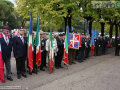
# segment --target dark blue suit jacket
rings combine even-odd
[[[13,47],[14,57],[20,57],[27,56],[27,39],[28,38],[24,37],[24,44],[23,44],[21,39],[19,38],[21,37],[15,36],[13,38]]]
[[[12,37],[9,38],[9,44],[7,45],[4,39],[4,37],[1,37],[0,40],[2,53],[2,58],[5,59],[10,58],[11,57],[12,45]]]
[[[57,36],[56,38],[58,49],[57,55],[63,55],[64,46],[64,42],[63,38],[61,43],[61,41]]]

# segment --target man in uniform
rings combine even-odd
[[[87,52],[86,54],[87,50],[87,46],[88,48],[87,44],[86,35],[84,33],[83,37],[84,35],[84,41],[85,45],[84,52],[84,60],[86,60],[86,56]]]
[[[120,43],[120,33],[117,38],[117,41],[115,42],[116,44],[115,52],[115,56],[119,56]]]
[[[37,71],[36,58],[36,47],[34,43],[35,43],[35,40],[34,33],[32,33],[33,44],[34,48],[33,55],[33,69],[32,73],[36,73],[37,75]]]
[[[64,68],[61,66],[61,64],[63,57],[64,44],[64,40],[62,39],[63,37],[62,36],[64,35],[60,34],[58,35],[60,36],[56,37],[56,38],[58,49],[57,55],[55,61],[55,66],[58,70],[60,66],[60,68]]]
[[[81,33],[81,47],[79,47],[78,54],[78,61],[79,63],[83,62],[83,54],[82,41],[83,35]]]
[[[68,52],[69,54],[68,55],[69,65],[72,65],[72,63],[75,64],[77,63],[74,62],[76,50],[72,48],[68,48]],[[74,34],[73,30],[71,33],[72,34]]]
[[[81,39],[82,53],[82,60],[85,60],[85,35],[83,33],[83,37]]]
[[[45,71],[44,67],[43,69],[45,61],[46,57],[45,59],[46,55],[45,43],[46,43],[44,39],[44,32],[42,31],[40,31],[40,35],[41,45],[41,61],[40,70]]]
[[[100,35],[100,37],[99,44],[100,42],[99,47],[100,45],[99,51],[99,55],[100,55],[104,54],[102,53],[103,47],[103,42],[102,35]]]
[[[86,57],[88,60],[90,49],[90,37],[88,37],[88,39],[86,47]]]
[[[45,54],[44,59],[45,57],[44,65],[43,66],[47,68],[46,63],[46,58],[47,52],[45,47]],[[45,46],[46,44],[47,38],[46,35],[47,37],[46,33],[47,32],[44,32],[43,37],[45,41]]]
[[[27,75],[25,73],[26,69],[25,71],[25,60],[27,56],[27,47],[26,49],[27,45],[27,40],[24,36],[24,32],[23,27],[20,27],[18,31],[18,34],[17,35],[13,37],[13,48],[14,56],[16,60],[17,75],[17,78],[20,79],[21,77],[21,73],[23,77],[27,78]]]
[[[12,48],[12,37],[10,37],[9,32],[9,27],[7,26],[3,26],[2,28],[3,30],[1,34],[0,35],[0,39],[2,54],[3,62],[5,63],[6,69],[7,79],[11,81],[13,81],[13,79],[11,77],[11,69],[10,60]]]
[[[54,60],[52,61],[56,61],[55,58],[56,60],[55,56],[56,58],[58,50],[57,44],[56,37],[55,39],[55,34],[53,32],[52,35],[53,47],[54,59],[53,57]],[[46,51],[48,51],[49,43],[50,39],[49,38],[46,42]],[[49,60],[49,54],[47,54],[48,56],[47,57],[48,62]]]
[[[103,38],[103,48],[102,53],[105,54],[105,49],[107,45],[107,42],[104,35]]]

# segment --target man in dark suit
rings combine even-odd
[[[99,55],[100,55],[104,54],[102,53],[103,47],[103,42],[102,35],[100,35],[99,44],[100,42],[99,47],[100,45],[99,51]]]
[[[79,47],[78,54],[78,61],[79,63],[83,62],[83,57],[84,53],[83,55],[84,50],[82,46],[82,42],[83,44],[82,40],[83,36],[81,33],[81,47]]]
[[[98,56],[99,56],[99,51],[100,45],[99,41],[100,42],[99,34],[98,37],[94,39],[95,45],[95,54],[93,55]]]
[[[86,57],[88,60],[90,49],[90,37],[88,37],[88,39],[86,47]]]
[[[45,55],[44,59],[45,57],[44,64],[43,66],[47,68],[46,63],[46,58],[47,52],[45,48]],[[45,44],[46,46],[46,42],[48,38],[46,37],[47,35],[44,31],[43,39],[45,40]]]
[[[44,37],[44,32],[42,30],[40,33],[41,46],[41,61],[40,70],[45,71],[44,67],[43,69],[45,61],[46,57],[45,59],[46,55],[45,45],[46,47]]]
[[[34,33],[32,33],[33,44],[34,48],[33,55],[33,69],[32,73],[36,73],[37,75],[37,71],[36,58],[36,47],[34,43],[35,43],[35,40]]]
[[[35,40],[34,33],[32,33],[33,46],[34,47],[33,56],[33,69],[31,73],[30,68],[28,65],[28,59],[27,62],[27,66],[29,70],[29,75],[32,75],[32,73],[36,73],[37,75],[37,71],[36,58],[36,47],[34,43],[35,43]]]
[[[2,53],[3,62],[5,63],[6,69],[7,79],[11,81],[13,81],[13,79],[11,77],[11,69],[10,60],[12,48],[12,37],[10,37],[9,32],[9,27],[7,26],[3,26],[2,28],[3,30],[0,36],[0,40]]]
[[[82,49],[81,47],[82,53],[82,60],[85,60],[85,44],[86,40],[85,39],[85,35],[83,33],[83,37],[81,39],[81,43]]]
[[[103,48],[102,53],[105,54],[105,49],[107,45],[107,42],[104,35],[103,38]]]
[[[86,35],[84,33],[83,37],[84,35],[84,41],[85,45],[84,52],[84,60],[86,60],[86,56],[87,52],[86,54],[87,50],[87,44]]]
[[[58,35],[60,36],[56,37],[58,49],[57,55],[55,61],[55,66],[57,69],[62,68],[63,68],[61,65],[62,60],[63,56],[64,44],[64,40],[62,39],[63,37],[62,36],[64,35],[60,34]]]
[[[18,34],[17,35],[13,37],[13,48],[14,56],[16,60],[17,74],[17,78],[20,79],[21,77],[21,73],[23,77],[27,78],[26,74],[25,73],[26,69],[25,71],[25,60],[27,56],[27,47],[26,49],[27,45],[27,38],[24,37],[24,31],[22,27],[20,27],[18,31]]]
[[[117,41],[114,43],[116,43],[115,47],[116,45],[115,52],[115,56],[119,56],[120,44],[120,33],[117,38]]]

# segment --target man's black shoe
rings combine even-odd
[[[23,77],[27,78],[27,75],[26,74],[22,74]]]
[[[56,66],[55,68],[58,69],[60,68]]]
[[[20,73],[19,75],[18,73],[17,78],[20,79],[21,77]]]
[[[32,75],[32,72],[29,72],[29,75]]]
[[[61,66],[60,66],[60,68],[65,68]]]
[[[84,61],[79,61],[79,63],[82,63]]]
[[[33,70],[32,73],[36,73],[37,75],[37,71],[35,70]]]
[[[77,63],[73,62],[71,63],[75,64]]]
[[[14,80],[10,77],[7,77],[8,80],[12,81]]]
[[[47,68],[47,66],[43,66],[46,68]]]
[[[69,65],[72,65],[70,62]]]
[[[39,70],[44,71],[46,70],[42,68],[42,69]]]

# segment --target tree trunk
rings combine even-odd
[[[90,20],[89,27],[89,32],[91,38],[92,25],[92,22]]]
[[[68,20],[69,30],[71,33],[71,17],[68,17]]]
[[[115,37],[117,40],[118,32],[118,26],[119,25],[115,24],[115,31],[116,29]]]
[[[67,22],[67,18],[64,17],[65,25],[65,30],[64,28],[65,32],[66,34],[66,30]]]
[[[102,22],[101,25],[101,35],[104,36],[104,27],[105,23]]]
[[[110,24],[110,27],[109,38],[112,38],[112,34],[113,28],[113,24]]]
[[[66,32],[66,27],[68,23],[70,33],[71,31],[71,17],[66,17],[65,19],[64,17],[65,23],[65,34]]]
[[[120,25],[118,25],[119,27],[119,32],[117,33],[120,33]]]

